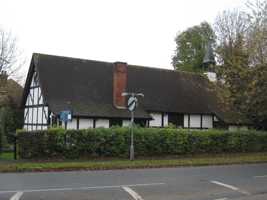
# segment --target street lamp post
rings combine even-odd
[[[130,160],[134,160],[134,143],[133,130],[134,126],[133,128],[134,124],[134,111],[132,111],[131,114],[131,128],[130,126],[131,130],[131,137],[130,152]]]
[[[140,93],[129,93],[126,92],[122,93],[122,96],[130,96],[127,103],[127,107],[128,109],[131,113],[131,121],[130,130],[131,136],[130,153],[130,159],[131,161],[134,160],[134,136],[133,132],[134,124],[134,110],[136,109],[138,101],[137,97],[144,97],[144,94]]]

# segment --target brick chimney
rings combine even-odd
[[[126,99],[125,97],[121,95],[123,92],[126,92],[127,84],[127,63],[120,62],[116,62],[114,63],[113,74],[113,103],[116,108],[121,109],[125,109],[126,107]]]

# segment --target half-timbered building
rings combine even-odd
[[[40,130],[47,129],[49,124],[49,119],[48,106],[44,101],[41,87],[40,86],[39,78],[35,67],[32,74],[30,83],[28,88],[26,100],[24,108],[24,128],[28,130]]]
[[[67,110],[71,111],[72,115],[72,120],[67,123],[65,128],[70,129],[79,129],[103,127],[107,128],[115,125],[124,126],[128,126],[130,122],[130,114],[125,105],[127,100],[122,94],[124,92],[142,92],[146,97],[140,100],[139,105],[135,113],[135,122],[141,126],[154,127],[165,127],[171,124],[181,128],[204,129],[237,124],[236,122],[227,121],[217,104],[216,96],[209,81],[205,76],[171,70],[131,65],[121,62],[117,62],[113,63],[73,58],[40,54],[33,54],[24,90],[22,105],[24,109],[24,129],[31,131],[34,130],[43,130],[53,126],[64,126],[59,119],[60,112]]]

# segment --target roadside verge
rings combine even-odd
[[[188,166],[196,166],[219,165],[242,164],[258,163],[262,163],[267,162],[267,152],[263,153],[253,153],[225,154],[203,155],[180,157],[162,158],[164,157],[150,158],[141,158],[134,161],[130,161],[126,159],[114,159],[80,160],[52,161],[44,161],[22,160],[16,161],[6,162],[0,159],[0,172],[31,172],[54,171],[60,171],[83,170],[99,170],[122,169],[149,168],[177,167]]]

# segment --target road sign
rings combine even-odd
[[[137,106],[138,102],[137,96],[138,97],[144,97],[144,94],[140,93],[134,93],[124,92],[120,95],[125,96],[130,96],[127,103],[128,110],[131,112],[131,127],[130,125],[131,131],[131,136],[130,153],[130,160],[134,160],[134,136],[133,132],[134,118],[134,111]]]
[[[136,108],[137,104],[137,98],[135,97],[130,97],[128,100],[128,105],[127,103],[128,107],[128,110],[131,111],[132,111]]]
[[[60,121],[65,122],[71,121],[72,117],[71,115],[71,111],[64,111],[60,112]]]

